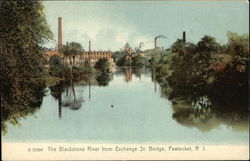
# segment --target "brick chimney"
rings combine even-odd
[[[62,47],[62,17],[58,17],[58,49],[61,49]]]
[[[154,46],[156,47],[154,47],[156,50],[157,46],[157,37],[155,37]]]
[[[183,42],[186,43],[186,35],[184,30],[183,35]]]
[[[89,39],[89,52],[91,52],[91,41]]]

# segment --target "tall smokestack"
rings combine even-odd
[[[89,39],[89,53],[91,50],[91,41]]]
[[[155,43],[154,41],[155,45],[155,50],[157,47],[157,36],[155,39]]]
[[[58,49],[61,49],[62,47],[62,17],[58,17]]]
[[[184,30],[183,35],[183,42],[186,43],[186,35]]]

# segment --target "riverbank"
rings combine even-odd
[[[224,45],[219,44],[212,36],[205,36],[196,44],[188,43],[178,40],[172,45],[169,51],[162,55],[154,62],[154,66],[156,74],[156,78],[161,86],[164,90],[164,95],[169,99],[176,104],[183,102],[190,104],[199,104],[203,107],[211,106],[214,108],[220,108],[222,112],[225,108],[231,108],[232,111],[241,106],[243,110],[247,110],[247,85],[248,75],[247,71],[248,57],[248,35],[239,35],[235,33],[228,33],[228,43]],[[215,107],[210,105],[216,105]]]

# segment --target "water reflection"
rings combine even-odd
[[[81,108],[81,107],[82,102],[84,102],[84,100],[82,96],[82,94],[78,95],[76,95],[75,86],[73,85],[69,86],[71,87],[66,88],[66,91],[63,96],[62,105],[64,107],[68,107],[73,110],[79,110],[77,109]]]
[[[212,99],[205,95],[200,95],[191,90],[186,89],[182,87],[174,86],[170,86],[167,81],[163,81],[165,82],[160,82],[161,92],[161,96],[171,101],[172,103],[173,114],[172,117],[179,123],[184,126],[191,127],[195,127],[204,132],[209,131],[223,124],[228,126],[227,127],[237,131],[247,131],[248,129],[247,104],[243,104],[241,100],[229,100],[225,98],[220,98]]]
[[[68,108],[72,110],[77,110],[81,108],[84,101],[82,94],[78,95],[76,94],[75,85],[73,84],[69,85],[69,84],[63,81],[60,82],[53,86],[49,87],[51,92],[51,94],[57,101],[58,99],[58,114],[59,118],[62,118],[62,107],[64,107]]]
[[[28,100],[24,99],[23,100],[22,104],[14,105],[6,107],[1,107],[1,129],[4,135],[6,135],[8,131],[7,124],[9,123],[15,126],[20,126],[20,122],[19,124],[21,118],[25,118],[30,115],[33,115],[40,107],[43,101],[43,99],[45,95],[45,87],[41,86],[37,86],[36,89],[37,90],[32,91],[31,96],[33,96],[32,99]],[[22,97],[22,95],[26,95],[27,93],[20,91],[20,97]]]
[[[154,84],[154,91],[156,94],[157,90],[157,83],[156,76],[156,72],[155,68],[152,68],[151,74],[152,72],[151,77],[152,81]]]
[[[79,88],[75,88],[76,85],[71,83],[67,83],[67,82],[62,81],[54,85],[49,87],[51,94],[58,102],[58,115],[61,120],[62,116],[62,108],[68,108],[72,110],[78,110],[83,107],[83,104],[85,101],[83,97],[83,92],[85,91],[80,91]],[[87,87],[88,89],[88,95],[89,101],[91,98],[91,86],[108,86],[109,82],[113,79],[113,74],[111,73],[103,72],[94,78],[89,78],[87,81],[85,80],[81,82],[78,82],[77,86]]]
[[[146,68],[144,67],[127,67],[125,68],[121,68],[121,71],[118,70],[117,74],[118,73],[119,73],[124,76],[124,80],[127,84],[128,83],[133,81],[133,74],[137,79],[138,77],[140,81],[141,80],[142,74],[142,73],[145,74],[145,72]]]
[[[109,82],[112,80],[113,76],[113,74],[112,73],[102,72],[98,77],[97,75],[96,81],[97,81],[99,86],[108,86]]]
[[[140,141],[152,141],[167,142],[171,141],[182,142],[186,141],[195,142],[203,141],[204,138],[217,143],[219,139],[226,141],[236,141],[245,142],[248,128],[246,106],[232,105],[229,100],[227,106],[221,103],[205,96],[200,96],[194,93],[170,86],[167,81],[161,82],[156,81],[154,70],[147,68],[120,68],[115,74],[107,73],[101,73],[96,77],[81,81],[74,84],[60,82],[53,86],[49,87],[49,91],[43,102],[42,110],[37,110],[36,118],[30,117],[22,121],[22,128],[9,128],[10,134],[5,136],[6,140],[31,140],[29,139],[40,140],[44,139],[51,140],[90,140],[135,142]],[[131,81],[127,83],[125,77],[130,77]],[[32,116],[37,108],[32,108],[31,113]],[[19,115],[13,115],[9,117],[19,118]],[[187,136],[195,136],[195,139],[191,138],[187,138]],[[153,89],[157,87],[157,94]],[[63,131],[64,135],[57,135]],[[32,133],[30,133],[30,127],[32,127]],[[224,125],[222,130],[220,125]],[[35,124],[40,126],[31,126]],[[51,96],[56,99],[51,99]]]
[[[127,83],[132,81],[132,68],[125,68],[124,71],[124,75],[125,73],[124,78],[124,79]]]

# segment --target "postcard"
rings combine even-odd
[[[248,86],[249,36],[249,4],[245,1],[139,1],[0,1],[0,7],[1,23],[0,27],[1,35],[1,124],[2,154],[3,160],[190,160],[249,160]]]

